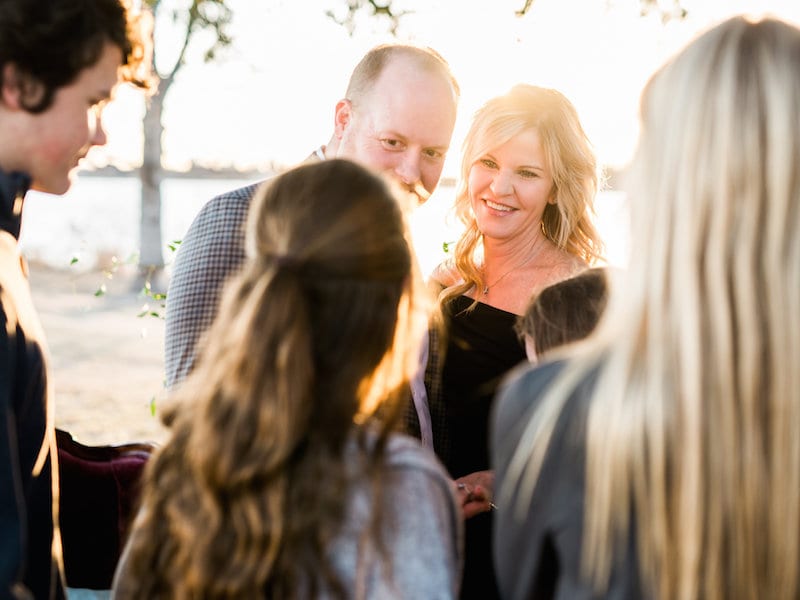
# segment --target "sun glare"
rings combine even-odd
[[[395,6],[410,11],[403,19],[397,38],[435,47],[450,63],[463,91],[453,140],[444,169],[444,182],[417,218],[426,270],[443,256],[442,246],[459,228],[444,221],[453,191],[449,183],[457,176],[461,142],[474,111],[489,98],[520,82],[556,88],[574,102],[601,164],[609,171],[625,168],[637,141],[639,93],[653,71],[697,34],[732,14],[770,15],[800,23],[800,3],[795,0],[680,0],[688,16],[663,22],[656,14],[641,16],[639,0],[536,0],[526,17],[514,16],[523,0],[464,0],[458,3],[422,0],[394,0]],[[191,164],[242,169],[289,166],[303,160],[331,135],[335,102],[342,96],[352,67],[370,46],[394,39],[375,21],[365,20],[353,36],[325,15],[325,9],[341,5],[344,0],[326,0],[320,4],[282,0],[268,3],[249,0],[229,0],[234,16],[232,29],[233,45],[217,62],[207,63],[194,57],[181,72],[167,96],[164,108],[163,165],[168,169],[187,169]],[[110,164],[133,169],[141,160],[142,137],[140,117],[144,110],[140,94],[121,91],[104,113],[110,143],[90,156],[97,166]],[[625,261],[624,206],[620,198],[609,193],[598,202],[599,224],[610,246],[611,263],[619,264]],[[666,7],[674,0],[659,0]]]
[[[461,83],[463,93],[459,117],[446,174],[455,175],[459,145],[472,113],[483,101],[520,81],[557,88],[574,102],[603,163],[615,167],[626,164],[636,142],[638,95],[647,78],[666,58],[702,30],[733,13],[772,14],[794,21],[800,20],[800,3],[790,0],[681,0],[689,16],[663,24],[656,15],[640,16],[637,0],[537,0],[524,18],[514,16],[522,0],[466,1],[457,4],[414,0],[394,0],[397,5],[409,11],[399,32],[400,38],[433,46],[447,58]],[[366,49],[391,37],[376,28],[357,30],[353,37],[325,15],[325,9],[340,0],[329,0],[314,11],[302,2],[257,3],[244,0],[232,0],[234,46],[219,62],[206,64],[199,59],[186,66],[170,92],[165,108],[165,165],[170,168],[193,162],[233,166],[275,163],[291,164],[303,158],[330,135],[334,103],[342,95],[349,72]],[[109,107],[106,118],[111,140],[100,162],[135,164],[140,157],[141,138],[129,107],[141,102],[138,96],[121,93],[118,102],[126,108]]]

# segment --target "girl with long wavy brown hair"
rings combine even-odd
[[[612,279],[609,305],[595,333],[567,359],[552,362],[514,378],[499,396],[494,424],[493,459],[500,489],[495,558],[505,598],[526,598],[795,599],[800,597],[800,229],[800,29],[779,20],[735,17],[702,34],[654,75],[642,95],[640,142],[626,182],[633,226],[632,247],[628,272]]]
[[[255,198],[248,226],[248,263],[227,286],[218,318],[205,340],[199,363],[164,416],[173,434],[149,466],[141,511],[115,581],[116,598],[363,598],[367,597],[450,598],[455,594],[459,574],[460,518],[448,477],[436,460],[413,440],[391,433],[416,358],[416,349],[427,315],[399,201],[380,177],[349,161],[333,160],[294,168],[266,184]]]

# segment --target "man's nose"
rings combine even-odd
[[[394,171],[399,180],[404,184],[410,188],[416,187],[421,178],[420,157],[417,153],[408,151],[404,153],[400,161],[396,166]]]
[[[89,117],[90,121],[90,132],[89,141],[91,146],[101,146],[107,144],[107,136],[103,125],[101,116],[92,112]]]

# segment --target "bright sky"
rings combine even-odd
[[[415,11],[403,19],[399,38],[435,46],[450,62],[463,90],[460,114],[445,174],[456,174],[460,144],[472,114],[487,98],[505,91],[515,83],[524,82],[557,88],[573,101],[603,164],[623,166],[630,157],[636,141],[638,93],[649,76],[667,57],[702,30],[725,17],[741,12],[758,15],[770,13],[800,24],[800,3],[796,0],[682,0],[689,17],[663,25],[656,15],[640,18],[637,0],[537,0],[524,19],[513,16],[524,0],[395,0],[395,7]],[[246,167],[262,165],[272,160],[288,165],[300,160],[331,136],[334,104],[342,95],[352,67],[370,46],[391,39],[380,22],[366,21],[353,37],[324,14],[326,9],[341,9],[346,0],[229,0],[234,11],[233,46],[218,63],[206,64],[194,56],[170,91],[165,108],[165,162],[168,167],[183,168],[191,159],[201,164]],[[123,166],[137,164],[141,150],[140,122],[131,116],[142,115],[143,107],[137,95],[124,90],[105,114],[111,143],[94,157],[99,164],[110,162]],[[673,0],[661,0],[665,8]]]

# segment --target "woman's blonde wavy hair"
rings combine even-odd
[[[444,291],[441,299],[443,303],[472,289],[481,289],[485,283],[479,263],[483,238],[472,210],[468,185],[470,169],[482,156],[527,130],[537,130],[553,181],[555,203],[546,205],[541,225],[543,233],[560,248],[590,264],[602,258],[603,244],[593,223],[595,198],[599,184],[597,161],[592,147],[582,127],[576,110],[569,100],[558,91],[526,84],[518,84],[505,94],[490,99],[475,114],[463,144],[459,183],[456,192],[454,207],[455,214],[465,227],[455,247],[453,263],[462,281]]]
[[[130,572],[139,586],[136,597],[194,598],[315,597],[322,591],[343,597],[347,588],[330,567],[329,550],[345,516],[349,482],[343,458],[345,443],[355,432],[368,459],[369,474],[376,496],[371,535],[378,532],[381,467],[384,445],[395,418],[399,399],[417,358],[414,349],[427,321],[415,299],[420,287],[398,198],[380,177],[347,160],[332,160],[291,169],[262,187],[253,200],[248,227],[248,262],[226,288],[218,317],[210,331],[194,372],[179,391],[165,418],[173,435],[148,466],[141,514],[130,550]],[[376,444],[365,442],[366,423],[378,432]]]
[[[590,398],[587,431],[587,484],[583,554],[585,573],[599,592],[606,588],[614,557],[624,549],[630,527],[636,532],[639,567],[649,592],[660,599],[798,598],[800,587],[800,233],[800,30],[776,19],[751,21],[737,16],[701,35],[653,76],[643,93],[641,138],[628,182],[633,228],[629,275],[612,290],[609,308],[597,334],[571,362],[535,412],[512,464],[513,475],[503,486],[506,494],[521,480],[523,504],[533,489],[560,408],[579,382],[600,364],[598,382]]]

